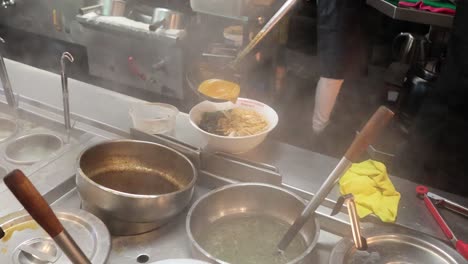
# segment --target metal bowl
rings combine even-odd
[[[101,218],[113,235],[130,235],[142,233],[155,229],[168,222],[188,205],[192,197],[197,174],[195,167],[186,157],[174,150],[158,144],[149,142],[129,140],[119,140],[101,143],[88,148],[78,157],[76,182],[82,201],[82,208],[91,212]]]
[[[50,134],[33,134],[24,136],[18,138],[8,144],[5,150],[5,154],[8,161],[18,164],[32,164],[37,162],[43,159],[57,151],[62,147],[63,143],[61,139],[57,136]]]
[[[230,217],[241,214],[250,215],[262,215],[275,218],[285,223],[292,225],[295,219],[302,211],[306,205],[303,199],[293,193],[276,186],[258,183],[243,183],[237,184],[229,185],[213,191],[205,195],[195,202],[188,213],[186,221],[186,229],[191,245],[192,254],[195,258],[204,260],[214,263],[227,263],[224,261],[216,258],[201,246],[200,241],[206,231],[210,230],[213,226],[215,222],[225,217]],[[306,243],[306,250],[300,255],[288,263],[302,263],[307,261],[306,258],[310,255],[318,240],[320,229],[318,221],[314,218],[310,218],[301,230],[299,234]],[[227,234],[226,239],[231,239]]]
[[[360,251],[356,249],[353,242],[348,238],[342,239],[334,248],[330,256],[329,263],[334,264],[389,263],[420,263],[445,264],[466,263],[466,260],[454,249],[445,243],[434,238],[417,232],[399,227],[388,227],[384,229],[379,227],[379,230],[366,231],[365,235],[367,240],[368,249],[364,251]]]
[[[6,140],[12,136],[17,132],[17,123],[13,120],[6,118],[1,118],[0,116],[0,142],[2,142]]]

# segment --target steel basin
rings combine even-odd
[[[17,123],[13,120],[6,118],[2,118],[4,117],[0,118],[0,142],[2,142],[8,139],[12,136],[17,132]]]
[[[18,164],[32,164],[37,162],[45,158],[59,150],[63,146],[63,141],[57,136],[50,134],[32,134],[17,138],[8,144],[5,150],[5,155],[8,161]]]
[[[213,223],[219,219],[237,214],[258,214],[272,216],[276,218],[292,225],[295,219],[302,211],[306,205],[303,199],[293,193],[278,187],[272,185],[257,183],[243,183],[225,186],[208,193],[195,202],[188,213],[186,220],[186,229],[191,245],[192,255],[196,258],[205,260],[214,263],[227,263],[214,257],[201,246],[199,242],[203,233],[208,230]],[[289,263],[307,263],[307,257],[309,257],[318,240],[320,229],[317,219],[312,217],[304,226],[299,233],[303,238],[306,243],[307,247],[306,251]]]
[[[185,156],[170,148],[154,143],[130,140],[119,140],[100,143],[89,148],[80,155],[77,162],[77,170],[76,183],[82,202],[82,207],[102,219],[113,235],[130,235],[142,233],[152,230],[168,222],[188,205],[192,197],[197,174],[194,166]]]

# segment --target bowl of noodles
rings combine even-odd
[[[219,103],[215,103],[208,101],[201,102],[192,108],[189,114],[190,122],[195,129],[201,134],[207,149],[213,151],[217,151],[229,153],[242,153],[250,150],[262,143],[270,131],[275,128],[278,122],[278,115],[271,107],[258,101],[239,97],[236,103],[229,102]]]

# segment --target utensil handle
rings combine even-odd
[[[364,127],[356,137],[347,151],[344,156],[351,162],[357,162],[360,156],[368,147],[380,133],[383,129],[389,122],[392,118],[394,114],[391,110],[384,106],[381,106],[373,115],[369,120]]]
[[[62,225],[50,207],[38,191],[33,185],[30,180],[26,177],[22,171],[18,170],[14,170],[4,177],[5,184],[37,223],[53,238],[60,234],[65,229]]]
[[[436,221],[442,230],[446,237],[450,240],[451,240],[455,237],[454,236],[451,230],[436,208],[430,199],[425,195],[424,198],[424,202],[429,211]]]
[[[459,253],[466,259],[468,260],[468,244],[460,240],[459,239],[456,243],[456,248]]]

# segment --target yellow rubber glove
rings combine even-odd
[[[340,191],[342,195],[351,193],[354,195],[357,206],[358,215],[362,218],[372,213],[376,215],[384,222],[394,222],[397,216],[400,193],[397,192],[389,178],[384,164],[373,160],[368,160],[363,162],[354,164],[351,167],[341,178],[339,182],[340,186]]]

